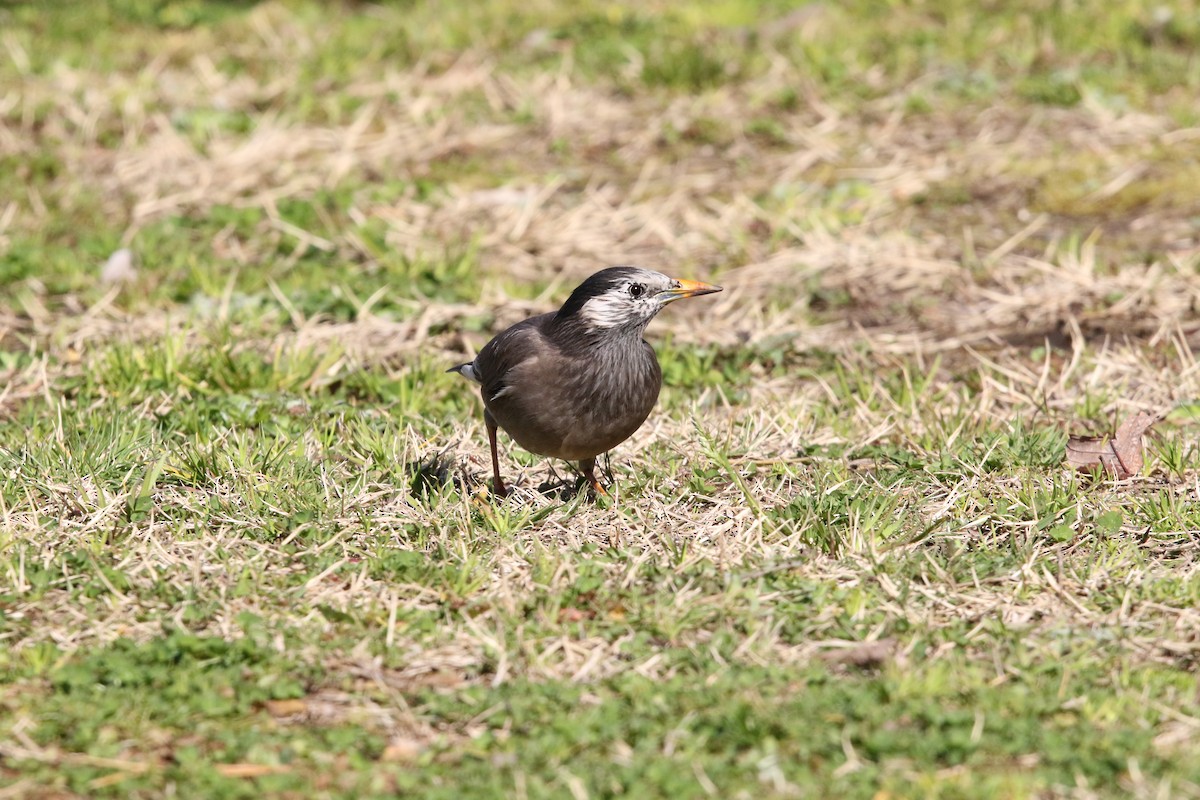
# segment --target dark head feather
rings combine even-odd
[[[574,290],[558,312],[558,316],[560,320],[575,316],[589,299],[599,296],[631,279],[642,272],[639,268],[630,266],[615,266],[598,271],[588,278]]]

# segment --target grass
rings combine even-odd
[[[620,4],[210,2],[128,0],[107,4],[9,4],[0,9],[0,232],[0,796],[427,797],[1200,797],[1197,739],[1197,374],[1196,5],[917,2]],[[572,473],[504,443],[502,468],[517,496],[496,502],[477,395],[447,369],[509,323],[555,306],[580,279],[605,264],[633,262],[724,284],[725,293],[670,308],[649,329],[667,383],[654,416],[611,460],[614,498],[594,503],[570,490]],[[1172,413],[1154,429],[1142,475],[1120,483],[1063,466],[1068,433],[1104,434],[1138,408]],[[131,280],[106,283],[100,269],[123,246],[136,256]]]

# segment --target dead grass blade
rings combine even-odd
[[[254,778],[290,772],[291,768],[285,765],[245,763],[232,763],[215,765],[215,771],[224,777],[239,778]]]

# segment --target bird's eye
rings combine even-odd
[[[645,294],[646,288],[643,284],[634,283],[630,285],[628,290],[631,297],[635,299],[641,298]]]

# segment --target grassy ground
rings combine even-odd
[[[1200,452],[1196,444],[1200,276],[1200,10],[1194,2],[770,2],[328,4],[126,0],[0,5],[0,797],[616,797],[1200,797]],[[445,367],[465,359],[502,325],[553,306],[590,271],[630,261],[724,284],[724,294],[671,307],[650,329],[668,382],[652,421],[613,455],[614,500],[595,503],[559,491],[549,464],[506,445],[503,467],[517,497],[493,502],[478,397]],[[1138,408],[1164,412],[1142,476],[1118,483],[1063,467],[1067,432],[1105,433]],[[132,272],[102,268],[122,246],[137,255]]]

